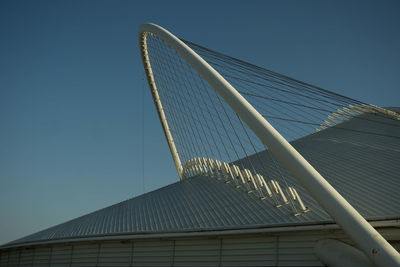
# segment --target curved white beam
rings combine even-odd
[[[166,43],[173,49],[192,67],[196,70],[201,77],[207,81],[210,85],[230,106],[257,136],[272,152],[282,164],[318,202],[344,230],[356,244],[373,262],[379,266],[400,266],[400,255],[339,193],[338,192],[297,152],[269,123],[244,97],[243,97],[212,67],[189,47],[171,33],[159,26],[154,24],[142,24],[139,29],[139,38],[143,57],[147,34],[152,34]],[[155,83],[153,77],[148,77],[149,82]],[[153,76],[151,71],[146,71],[147,75]]]
[[[183,170],[182,164],[171,133],[164,111],[158,92],[156,83],[155,82],[148,54],[146,38],[149,32],[143,32],[139,31],[139,45],[143,63],[146,74],[147,79],[151,90],[152,95],[159,117],[161,123],[172,155],[175,164],[180,180],[182,180]]]
[[[337,240],[331,239],[323,239],[318,241],[314,247],[314,251],[317,257],[325,264],[330,267],[342,267],[346,266],[357,267],[374,267],[375,265],[359,250],[347,244]]]

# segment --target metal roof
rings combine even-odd
[[[330,217],[307,193],[290,174],[286,173],[288,183],[296,188],[305,203],[311,211],[300,216],[294,216],[289,204],[276,209],[271,199],[262,200],[255,194],[248,194],[230,185],[207,176],[199,176],[183,180],[146,194],[122,202],[6,244],[5,246],[66,239],[110,235],[202,231],[281,226],[328,223],[333,221]],[[400,218],[400,121],[370,114],[364,114],[343,123],[292,142],[293,146],[341,193],[367,220],[380,220]],[[270,165],[266,151],[259,154]]]

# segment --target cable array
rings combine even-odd
[[[295,189],[289,185],[279,164],[268,149],[204,79],[168,45],[150,33],[146,40],[149,62],[162,106],[180,159],[183,165],[183,177],[187,178],[196,175],[206,175],[250,192],[258,192],[261,199],[270,198],[277,207],[289,203],[296,215],[307,211]],[[246,98],[288,141],[293,141],[330,127],[341,129],[341,124],[351,119],[366,119],[361,114],[368,113],[392,119],[397,123],[400,117],[397,113],[358,101],[262,68],[193,43],[188,41],[182,40],[212,66]],[[273,164],[266,164],[265,158],[259,156],[261,152],[266,153]],[[342,127],[346,131],[357,131],[359,130]],[[375,132],[366,132],[367,135]]]

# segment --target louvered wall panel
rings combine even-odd
[[[200,239],[199,238],[195,239],[191,239],[175,240],[175,249],[174,266],[218,266],[219,264],[220,258],[221,240],[214,238],[204,238]]]
[[[37,267],[35,266],[41,267],[39,266],[44,266],[48,267],[50,263],[51,251],[52,249],[49,247],[37,247],[39,248],[35,248],[34,255],[34,266]]]
[[[299,266],[321,266],[321,262],[317,258],[314,253],[314,247],[317,241],[321,239],[321,234],[322,232],[317,234],[308,232],[299,232],[295,234],[288,234],[284,233],[279,236],[278,249],[278,259],[277,266],[291,266],[295,264]]]
[[[277,260],[276,257],[276,246],[277,238],[274,236],[270,236],[261,235],[257,236],[240,237],[223,238],[222,249],[221,266],[270,266],[275,264]]]
[[[100,253],[98,262],[98,266],[111,266],[109,267],[116,266],[131,266],[132,260],[133,260],[132,256],[133,248],[131,242],[126,243],[116,242],[106,242],[101,244]]]
[[[394,241],[390,242],[393,247],[398,251],[400,251],[400,241],[396,240],[398,241]]]
[[[400,228],[390,227],[391,228],[387,227],[389,228],[385,228],[379,231],[385,238],[385,239],[389,241],[394,240],[400,240]]]
[[[8,260],[7,261],[7,265],[5,266],[18,266],[19,262],[19,250],[13,250],[11,251],[10,251],[8,256],[9,256]]]
[[[315,257],[313,249],[318,240],[328,238],[340,239],[345,242],[352,243],[340,230],[326,230],[322,231],[305,231],[301,232],[242,235],[211,237],[156,239],[117,241],[80,242],[62,245],[60,244],[12,249],[0,251],[0,266],[32,266],[32,262],[37,266],[67,267],[72,266],[183,266],[323,266],[321,262]],[[388,228],[379,230],[394,245],[396,249],[400,249],[400,229],[394,228]]]
[[[173,258],[173,241],[169,240],[158,240],[152,241],[138,241],[134,242],[133,266],[171,266]]]
[[[73,250],[72,245],[62,246],[57,246],[57,245],[53,247],[53,248],[51,260],[51,266],[58,267],[65,267],[69,266],[72,258],[72,254]]]
[[[24,248],[26,249],[21,249],[20,260],[20,266],[32,266],[34,258],[35,253],[35,249],[31,248]]]
[[[80,244],[74,245],[73,249],[72,258],[72,262],[71,266],[76,267],[83,267],[87,266],[88,267],[95,266],[97,265],[99,250],[99,244],[98,244],[92,243],[94,244]]]
[[[2,251],[4,252],[0,252],[0,266],[5,266],[7,265],[8,257],[8,252]]]

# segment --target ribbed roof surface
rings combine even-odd
[[[214,230],[295,225],[333,221],[322,209],[302,188],[291,175],[286,174],[288,183],[296,188],[305,203],[311,211],[300,216],[294,216],[289,204],[276,209],[271,199],[261,200],[254,194],[249,194],[237,189],[232,185],[207,177],[194,177],[128,200],[9,243],[7,245],[59,239],[104,235],[154,233]],[[363,216],[370,220],[400,218],[400,121],[372,115],[365,114],[339,125],[308,136],[292,143],[295,147]],[[266,161],[270,160],[264,151],[260,155]]]
[[[400,218],[400,121],[371,114],[364,114],[325,130],[305,137],[291,143],[329,182],[343,196],[365,217],[371,220],[394,218]],[[294,185],[309,207],[313,209],[318,205],[297,182],[295,178],[286,172],[284,168],[280,168],[290,185]],[[271,162],[265,152],[261,154],[265,162]],[[400,108],[392,108],[392,110],[399,112]],[[277,172],[271,176],[278,176]],[[253,164],[258,161],[252,160]]]

